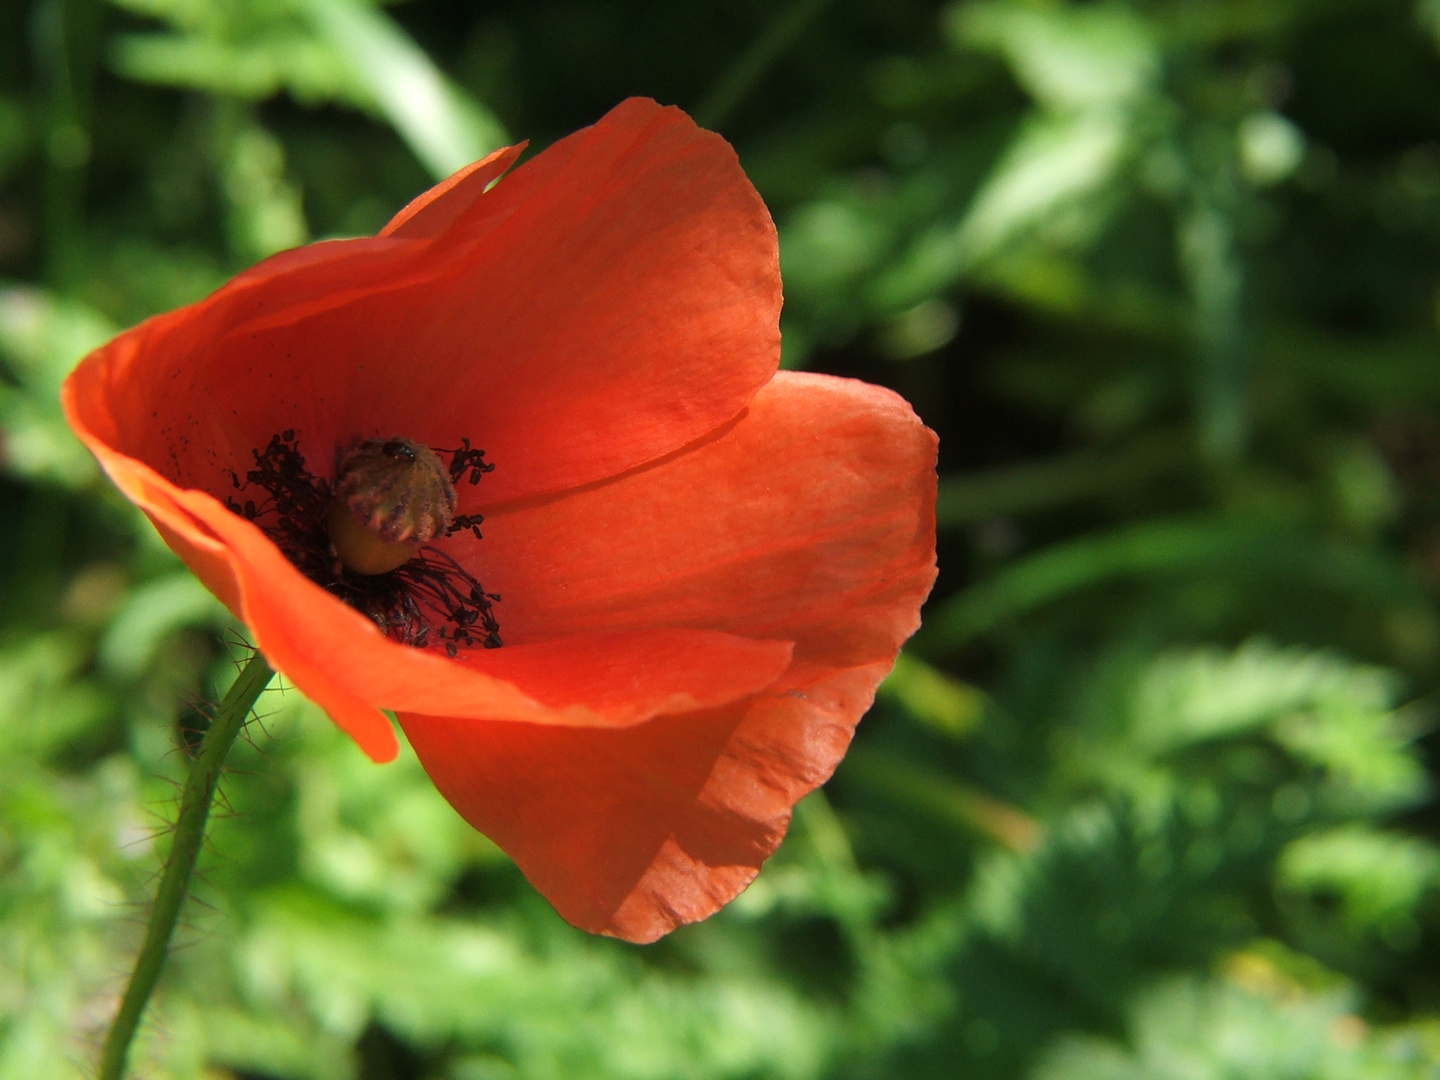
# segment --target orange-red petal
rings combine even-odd
[[[918,626],[918,610],[934,579],[934,439],[900,398],[864,384],[810,375],[780,375],[731,428],[667,461],[585,492],[494,514],[490,534],[512,556],[550,527],[567,529],[511,570],[535,590],[532,632],[645,623],[780,633],[796,642],[794,663],[778,681],[742,703],[658,719],[622,730],[576,730],[401,713],[400,720],[429,774],[462,816],[501,845],[563,916],[582,928],[643,942],[712,913],[746,886],[783,836],[794,802],[829,777],[902,642]],[[630,556],[606,562],[597,552],[608,545]]]
[[[227,468],[243,473],[274,433],[293,428],[313,469],[328,473],[336,449],[357,437],[405,436],[441,448],[468,437],[498,465],[478,493],[489,499],[519,497],[595,481],[672,452],[734,416],[770,377],[778,361],[779,278],[774,225],[727,144],[677,111],[637,99],[622,104],[596,125],[561,141],[486,191],[475,191],[501,158],[467,175],[403,220],[389,237],[322,244],[268,260],[205,301],[132,330],[139,362],[120,364],[124,339],[88,358],[74,376],[77,420],[119,452],[148,463],[177,485],[224,495]],[[442,233],[414,237],[433,216],[460,212]]]
[[[382,237],[395,236],[402,238],[429,238],[444,232],[467,210],[471,208],[488,187],[513,165],[528,144],[522,143],[498,149],[486,157],[459,171],[414,199],[397,213],[378,234]]]
[[[473,559],[488,588],[520,600],[507,612],[506,639],[518,642],[660,624],[704,628],[797,642],[801,658],[810,656],[814,626],[833,623],[837,630],[825,639],[833,659],[867,655],[872,642],[891,643],[913,631],[915,593],[924,594],[933,576],[935,438],[901,397],[859,381],[783,371],[757,395],[741,418],[685,451],[610,481],[555,497],[488,508],[484,543],[457,554]]]

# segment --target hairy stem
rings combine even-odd
[[[104,1042],[98,1080],[123,1080],[129,1049],[140,1020],[162,970],[202,843],[214,791],[226,756],[261,693],[269,683],[274,672],[259,652],[247,663],[215,713],[184,785],[171,853],[163,873],[142,946],[118,1012]]]

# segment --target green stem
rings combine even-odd
[[[699,125],[714,130],[722,126],[734,110],[760,81],[773,65],[823,11],[832,0],[796,0],[780,13],[712,88],[691,114]]]
[[[98,1080],[122,1080],[131,1043],[147,1003],[158,980],[200,849],[213,795],[226,756],[261,693],[269,683],[274,672],[258,651],[243,669],[213,717],[184,785],[171,853],[163,873],[141,950],[118,1012],[105,1040]]]

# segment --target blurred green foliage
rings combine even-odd
[[[238,629],[109,487],[61,423],[54,395],[68,367],[119,327],[200,296],[257,258],[316,237],[369,233],[429,182],[513,137],[542,146],[635,92],[682,104],[730,137],[779,222],[786,284],[785,362],[896,386],[942,436],[941,581],[926,617],[831,786],[800,805],[791,837],[751,889],[718,917],[643,950],[573,932],[437,795],[412,756],[375,768],[295,692],[269,694],[233,762],[188,920],[137,1053],[141,1076],[214,1080],[585,1078],[1345,1080],[1440,1076],[1440,850],[1434,698],[1440,671],[1440,4],[1407,0],[720,0],[681,6],[645,0],[410,0],[15,0],[0,7],[0,935],[0,1078],[86,1076],[137,942],[195,726],[232,679]]]

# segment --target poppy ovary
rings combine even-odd
[[[365,439],[340,457],[333,486],[334,497],[326,513],[326,527],[336,560],[349,572],[364,575],[379,575],[398,568],[414,557],[421,545],[447,532],[455,518],[457,495],[449,473],[434,451],[424,444],[397,435],[388,439]]]

